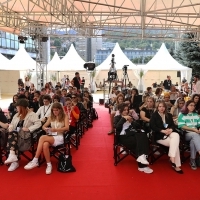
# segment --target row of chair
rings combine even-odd
[[[169,148],[156,142],[156,141],[154,138],[155,133],[152,130],[149,134],[148,132],[147,134],[149,141],[149,150],[148,159],[150,164],[152,164],[164,155],[168,154],[168,152]],[[114,139],[113,151],[114,153],[114,164],[115,166],[124,159],[128,156],[130,155],[135,158],[136,158],[136,155],[128,148],[119,142],[119,137],[116,133],[116,131],[115,130]],[[190,151],[190,147],[189,142],[185,140],[185,131],[182,130],[177,128],[177,132],[179,133],[180,137],[180,145],[179,143],[181,161],[182,163],[186,161],[190,156],[189,151]],[[143,127],[141,127],[139,131],[143,130]]]
[[[70,149],[71,145],[77,149],[80,144],[80,139],[88,128],[92,127],[93,118],[92,114],[93,114],[92,110],[88,110],[88,111],[80,113],[80,117],[78,121],[76,122],[76,126],[74,134],[69,134],[68,131],[63,134],[64,139],[64,143],[55,147],[53,146],[50,147],[50,156],[54,156],[57,160],[59,156],[59,154],[63,153],[66,155],[71,155]],[[21,156],[22,156],[28,160],[29,161],[30,161],[34,158],[38,143],[40,136],[44,134],[44,132],[40,126],[40,128],[31,133],[31,146],[29,150],[24,152],[19,152],[19,160]],[[0,144],[0,165],[3,165],[3,158],[8,156],[8,154],[4,146],[1,146],[1,141]],[[39,162],[39,164],[41,164],[45,161],[44,157],[40,157]],[[1,132],[0,131],[0,140],[2,136]],[[7,137],[8,136],[4,137],[7,138]],[[5,143],[7,142],[6,140]]]

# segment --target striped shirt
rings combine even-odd
[[[178,120],[178,128],[183,128],[181,127],[186,126],[190,128],[195,128],[200,127],[200,119],[197,113],[189,113],[186,115],[185,115],[181,113],[179,113]]]

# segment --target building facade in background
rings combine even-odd
[[[9,33],[1,31],[0,32],[0,53],[9,59],[13,58],[16,53],[18,50],[20,46],[20,45],[24,45],[24,46],[26,50],[33,59],[37,58],[36,57],[35,47],[34,42],[30,37],[27,37],[27,39],[24,44],[20,44],[18,39],[18,35],[16,35]]]
[[[130,59],[128,60],[131,60],[135,58],[144,57],[153,56],[158,52],[154,50],[146,50],[134,49],[130,48],[128,49],[122,50],[125,55]],[[99,49],[96,51],[95,62],[95,63],[99,65],[100,64],[110,55],[114,47],[112,49],[108,48],[110,49]],[[105,48],[105,45],[104,46]]]

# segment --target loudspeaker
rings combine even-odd
[[[104,105],[104,99],[99,99],[99,105]]]
[[[179,71],[177,71],[177,77],[181,77],[181,72]]]

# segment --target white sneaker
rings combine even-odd
[[[121,146],[120,148],[120,152],[124,150]],[[124,152],[120,153],[123,154],[127,154],[125,150]]]
[[[139,156],[136,161],[141,163],[144,164],[148,165],[149,163],[146,158],[147,156],[143,154],[144,155]]]
[[[19,166],[19,163],[17,162],[12,162],[9,168],[8,167],[8,171],[12,171],[16,170]]]
[[[14,162],[18,161],[18,159],[16,155],[14,154],[9,154],[8,158],[7,159],[4,163],[5,164],[13,163]]]
[[[36,162],[30,161],[25,167],[24,165],[24,169],[29,170],[30,170],[34,168],[39,166],[38,162]]]
[[[139,168],[137,169],[141,172],[148,173],[149,174],[153,172],[153,170],[152,169],[148,167],[143,167],[145,168]]]
[[[50,165],[47,165],[46,172],[46,174],[51,174],[52,172],[52,165],[48,166]]]

